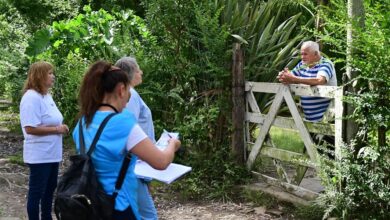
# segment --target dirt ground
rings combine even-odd
[[[261,207],[255,207],[250,203],[240,203],[226,202],[226,203],[211,201],[203,202],[189,201],[179,201],[172,193],[162,189],[155,189],[153,195],[158,211],[159,216],[161,220],[173,220],[177,219],[184,220],[213,219],[228,220],[285,219],[279,215],[281,213],[277,210],[273,212]],[[12,134],[1,122],[0,126],[0,220],[20,220],[27,219],[26,214],[26,194],[28,187],[28,168],[24,165],[18,165],[10,162],[9,157],[22,152],[22,148],[23,136]],[[65,150],[64,157],[64,161],[67,161],[67,153]],[[62,169],[67,165],[64,162]]]

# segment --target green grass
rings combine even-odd
[[[278,207],[278,206],[281,202],[274,197],[270,195],[259,191],[247,189],[244,189],[242,193],[242,195],[246,201],[250,201],[251,202],[256,206],[263,206],[267,208],[267,209],[274,208]]]
[[[304,144],[298,132],[299,131],[294,130],[275,127],[271,127],[269,134],[273,142],[278,148],[286,150],[300,153],[303,152],[304,146]],[[258,137],[256,136],[258,135],[260,130],[256,129],[254,137]]]
[[[10,162],[16,164],[20,165],[24,165],[22,153],[20,153],[15,155],[9,156]]]
[[[303,152],[304,144],[298,132],[299,131],[294,130],[272,127],[270,130],[270,135],[275,145],[282,149],[297,152]]]

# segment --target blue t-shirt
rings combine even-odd
[[[337,80],[335,70],[333,65],[331,61],[323,57],[321,57],[320,61],[311,68],[307,67],[302,61],[298,63],[296,67],[291,72],[296,76],[303,78],[316,78],[319,76],[325,77],[326,81],[325,85],[332,86],[337,86]],[[321,120],[329,105],[331,100],[327,98],[320,97],[316,97],[302,96],[301,99],[301,103],[304,114],[306,120],[310,121],[317,122]]]
[[[130,90],[131,96],[129,101],[126,106],[129,111],[133,113],[139,125],[146,134],[153,142],[154,143],[156,143],[155,139],[155,135],[153,122],[151,110],[150,109],[143,100],[135,89],[131,88]]]
[[[117,180],[122,163],[127,152],[126,149],[126,145],[128,138],[130,132],[136,123],[134,115],[125,109],[122,112],[112,117],[107,124],[104,129],[93,153],[92,154],[92,161],[94,165],[98,179],[101,183],[106,193],[111,194],[114,192],[116,180]],[[125,210],[130,205],[137,219],[140,219],[137,203],[137,180],[134,171],[136,160],[134,155],[133,155],[121,189],[118,194],[115,205],[115,209],[121,211]],[[101,123],[111,112],[96,111],[92,121],[87,130],[83,122],[83,131],[86,150],[88,150],[97,131]],[[77,151],[79,151],[79,124],[78,122],[73,132],[73,139],[76,144]]]

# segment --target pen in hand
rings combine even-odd
[[[180,146],[178,150],[177,151],[178,154],[183,155],[184,154],[184,150],[183,146]],[[171,135],[167,132],[168,137],[172,139],[173,138],[175,138],[171,136],[173,135]]]

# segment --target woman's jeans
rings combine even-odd
[[[149,192],[148,185],[148,183],[143,179],[138,178],[138,206],[140,215],[143,220],[157,220],[158,218],[156,208],[155,208],[153,200]]]
[[[27,209],[29,220],[39,220],[39,214],[41,210],[41,220],[51,220],[52,218],[51,214],[52,206],[53,194],[56,188],[57,184],[58,171],[59,167],[59,163],[58,162],[54,163],[48,163],[32,164],[28,164],[30,169]]]

